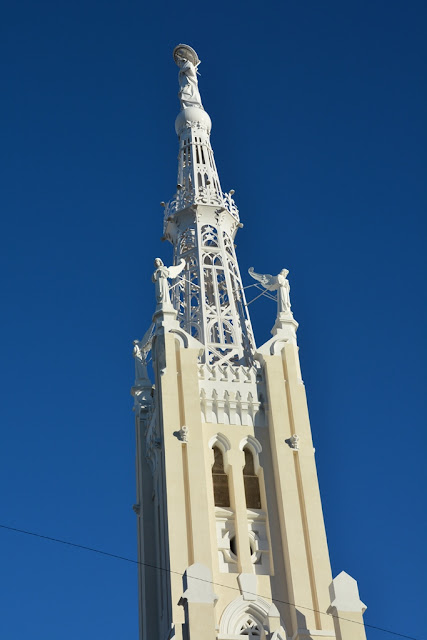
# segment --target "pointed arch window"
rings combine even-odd
[[[255,471],[254,457],[249,447],[244,447],[245,464],[243,469],[244,485],[246,501],[246,505],[248,509],[261,509],[261,500],[259,479]]]
[[[230,507],[229,487],[227,474],[225,472],[223,454],[221,450],[218,446],[213,446],[214,458],[214,463],[212,467],[212,474],[214,498],[214,505],[220,507]]]

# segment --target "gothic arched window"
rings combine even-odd
[[[247,508],[261,509],[261,503],[259,479],[255,471],[254,459],[252,453],[248,447],[244,447],[245,465],[243,469],[244,485]]]
[[[224,463],[222,451],[218,446],[213,446],[214,458],[214,463],[212,467],[212,476],[213,484],[214,502],[215,506],[222,507],[230,507],[228,477],[224,469]]]

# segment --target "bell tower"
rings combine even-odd
[[[277,297],[277,314],[269,341],[256,348],[233,239],[241,225],[233,191],[223,193],[210,141],[211,121],[201,102],[196,71],[201,61],[189,45],[178,45],[172,54],[178,67],[180,110],[174,126],[179,140],[177,191],[164,208],[164,236],[173,246],[173,266],[167,267],[157,257],[153,274],[156,302],[152,323],[143,338],[134,342],[136,377],[133,391],[136,422],[137,519],[139,579],[140,640],[236,640],[240,638],[291,640],[365,640],[362,605],[355,580],[343,572],[332,581],[305,392],[300,369],[296,334],[298,326],[291,310],[288,270],[283,269],[276,277],[249,271],[260,291]]]

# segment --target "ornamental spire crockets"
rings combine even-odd
[[[200,62],[195,51],[187,45],[180,44],[174,49],[173,56],[179,68],[179,95],[181,110],[176,119],[175,127],[179,140],[177,192],[171,201],[165,205],[164,237],[174,245],[174,264],[179,265],[183,259],[186,266],[171,289],[171,296],[181,327],[206,346],[205,362],[212,364],[251,364],[255,348],[253,335],[234,247],[234,239],[237,229],[241,227],[238,210],[232,198],[234,191],[227,193],[222,192],[210,141],[211,121],[202,104],[198,87],[197,68]]]

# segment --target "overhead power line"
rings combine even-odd
[[[182,573],[168,568],[161,567],[116,554],[108,552],[95,548],[64,540],[41,534],[34,532],[0,524],[0,528],[14,532],[23,534],[56,543],[84,550],[101,555],[124,561],[132,564],[141,565],[159,571],[163,571],[172,574],[182,576]],[[326,615],[330,615],[331,617],[361,625],[386,633],[410,640],[422,640],[418,638],[366,623],[362,623],[336,615],[286,601],[263,596],[268,600],[271,600],[276,603],[285,604],[299,608]],[[238,588],[207,580],[200,578],[192,578],[217,586],[240,592]],[[250,594],[254,596],[259,594]]]

